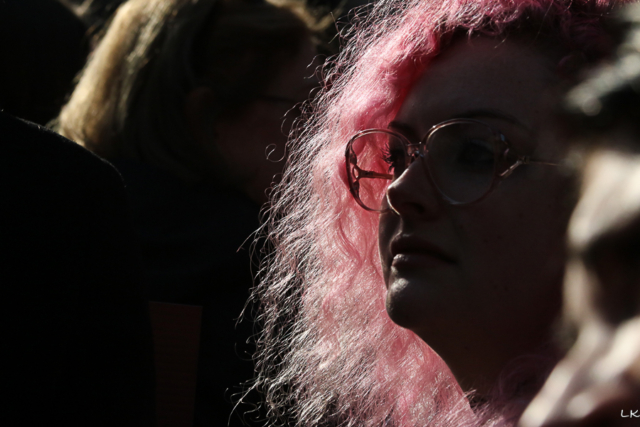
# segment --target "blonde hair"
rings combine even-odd
[[[303,35],[310,34],[311,20],[299,9],[286,7],[284,0],[277,0],[278,5],[239,0],[130,0],[119,7],[107,31],[87,64],[69,101],[61,112],[56,125],[58,132],[106,159],[129,158],[152,164],[186,181],[195,181],[212,172],[211,161],[189,134],[183,109],[186,96],[194,88],[202,85],[211,86],[216,94],[219,115],[234,113],[255,96],[277,68],[279,58],[295,56]],[[245,56],[247,52],[267,61],[266,67],[255,58],[235,79],[223,81],[217,77],[228,75],[224,69]],[[203,73],[216,75],[215,79],[203,79]],[[216,37],[208,36],[214,30]]]

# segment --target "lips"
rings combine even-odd
[[[426,240],[420,238],[409,236],[401,236],[392,240],[390,247],[392,260],[391,265],[396,267],[403,266],[428,266],[434,264],[454,264],[458,261],[446,251],[438,246]]]

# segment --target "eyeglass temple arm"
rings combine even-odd
[[[357,165],[353,165],[353,167],[357,170],[358,174],[357,173],[356,180],[358,181],[362,178],[375,178],[386,179],[390,180],[393,179],[393,175],[364,170],[360,169]]]
[[[561,164],[556,163],[538,160],[533,160],[528,156],[522,156],[517,158],[516,162],[513,164],[506,170],[499,175],[501,178],[505,178],[509,176],[515,169],[521,165],[532,164],[536,164],[548,166],[558,166]]]

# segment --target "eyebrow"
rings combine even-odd
[[[518,120],[516,117],[498,110],[492,109],[472,109],[474,110],[469,110],[451,117],[447,120],[470,118],[480,118],[478,117],[492,118],[506,121],[519,127],[532,135],[534,131]],[[395,120],[389,123],[388,127],[399,131],[408,137],[415,139],[419,138],[414,128],[409,124]]]
[[[473,118],[482,117],[500,119],[508,122],[517,126],[521,128],[529,133],[534,133],[533,130],[520,121],[514,116],[496,109],[473,109],[456,116],[456,118]]]
[[[419,140],[419,138],[413,127],[411,125],[398,121],[394,120],[389,123],[388,127],[398,131],[410,139],[415,140]]]

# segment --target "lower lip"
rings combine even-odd
[[[397,268],[423,268],[448,266],[453,264],[452,262],[436,255],[421,253],[401,253],[394,256],[392,262],[391,266]]]

